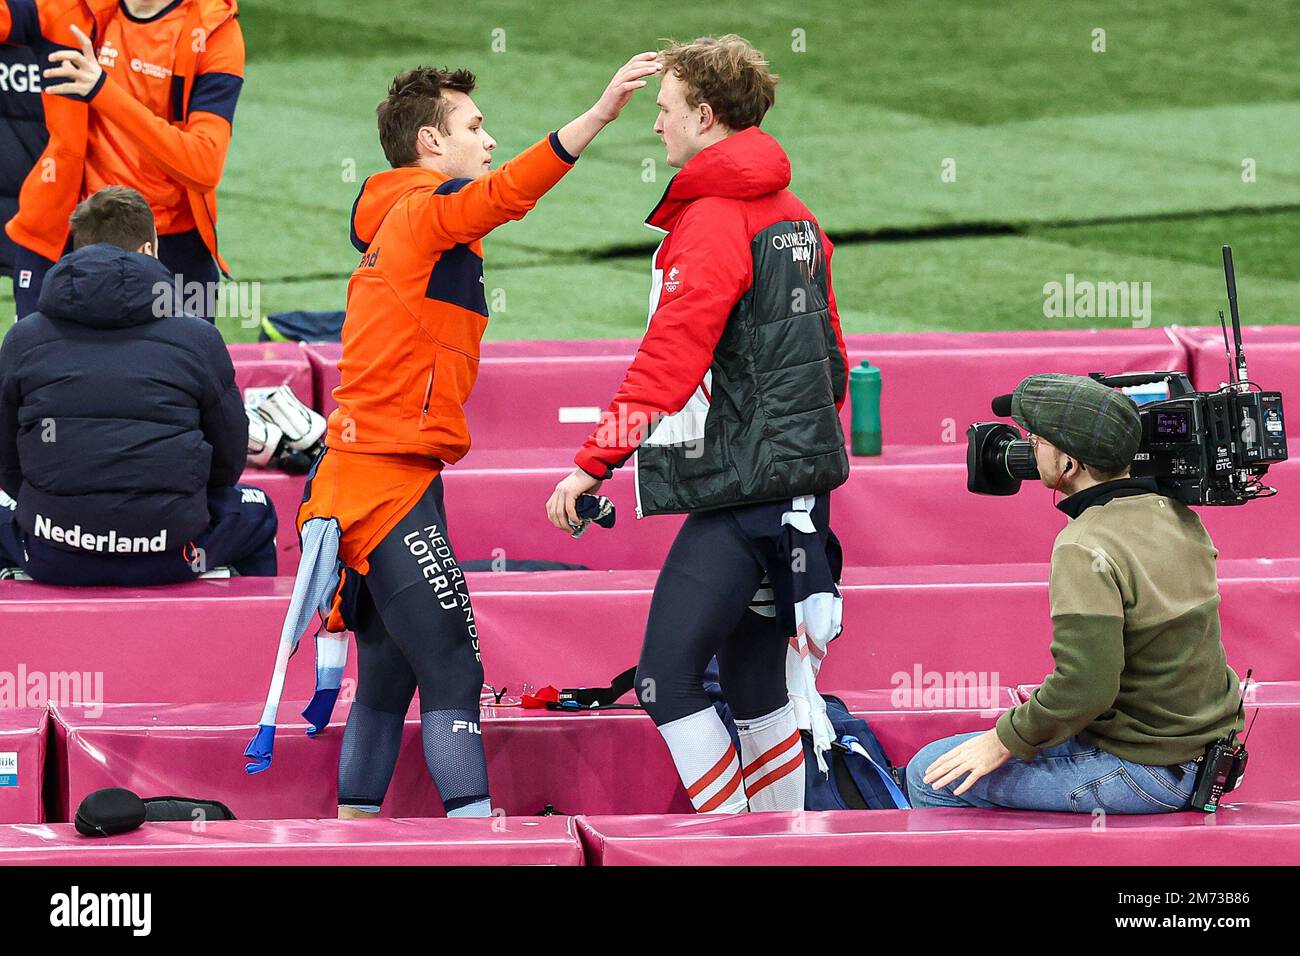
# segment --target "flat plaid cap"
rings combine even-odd
[[[1118,471],[1130,466],[1140,444],[1142,433],[1141,420],[1136,402],[1121,392],[1087,377],[1056,373],[1031,375],[1020,382],[1010,397],[1011,416],[1025,430],[1046,439],[1068,455],[1084,463],[1110,471]]]

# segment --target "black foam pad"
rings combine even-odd
[[[77,810],[74,821],[75,828],[83,835],[94,837],[104,837],[130,831],[140,826],[146,818],[145,804],[137,794],[122,788],[107,788],[92,792],[84,798]]]

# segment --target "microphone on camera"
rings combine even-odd
[[[993,414],[999,417],[1010,417],[1012,410],[1012,394],[1006,394],[992,398],[991,407]]]

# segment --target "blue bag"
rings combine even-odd
[[[851,714],[842,700],[830,695],[823,695],[836,739],[830,753],[826,755],[829,770],[825,775],[819,770],[809,734],[802,733],[806,779],[805,792],[805,810],[822,810],[906,809],[910,807],[905,791],[905,775],[893,765],[866,720]],[[717,677],[716,660],[706,668],[704,688],[740,753],[739,739],[729,705],[723,700]]]

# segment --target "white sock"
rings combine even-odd
[[[804,810],[805,780],[802,743],[792,704],[787,703],[784,707],[753,720],[736,720],[741,746],[745,791],[751,811]]]
[[[485,797],[480,800],[461,806],[446,812],[447,818],[479,818],[493,816],[489,797]]]
[[[658,727],[667,744],[676,768],[697,812],[733,814],[747,812],[747,802],[741,784],[740,763],[730,736],[714,708],[710,705],[702,710]]]

